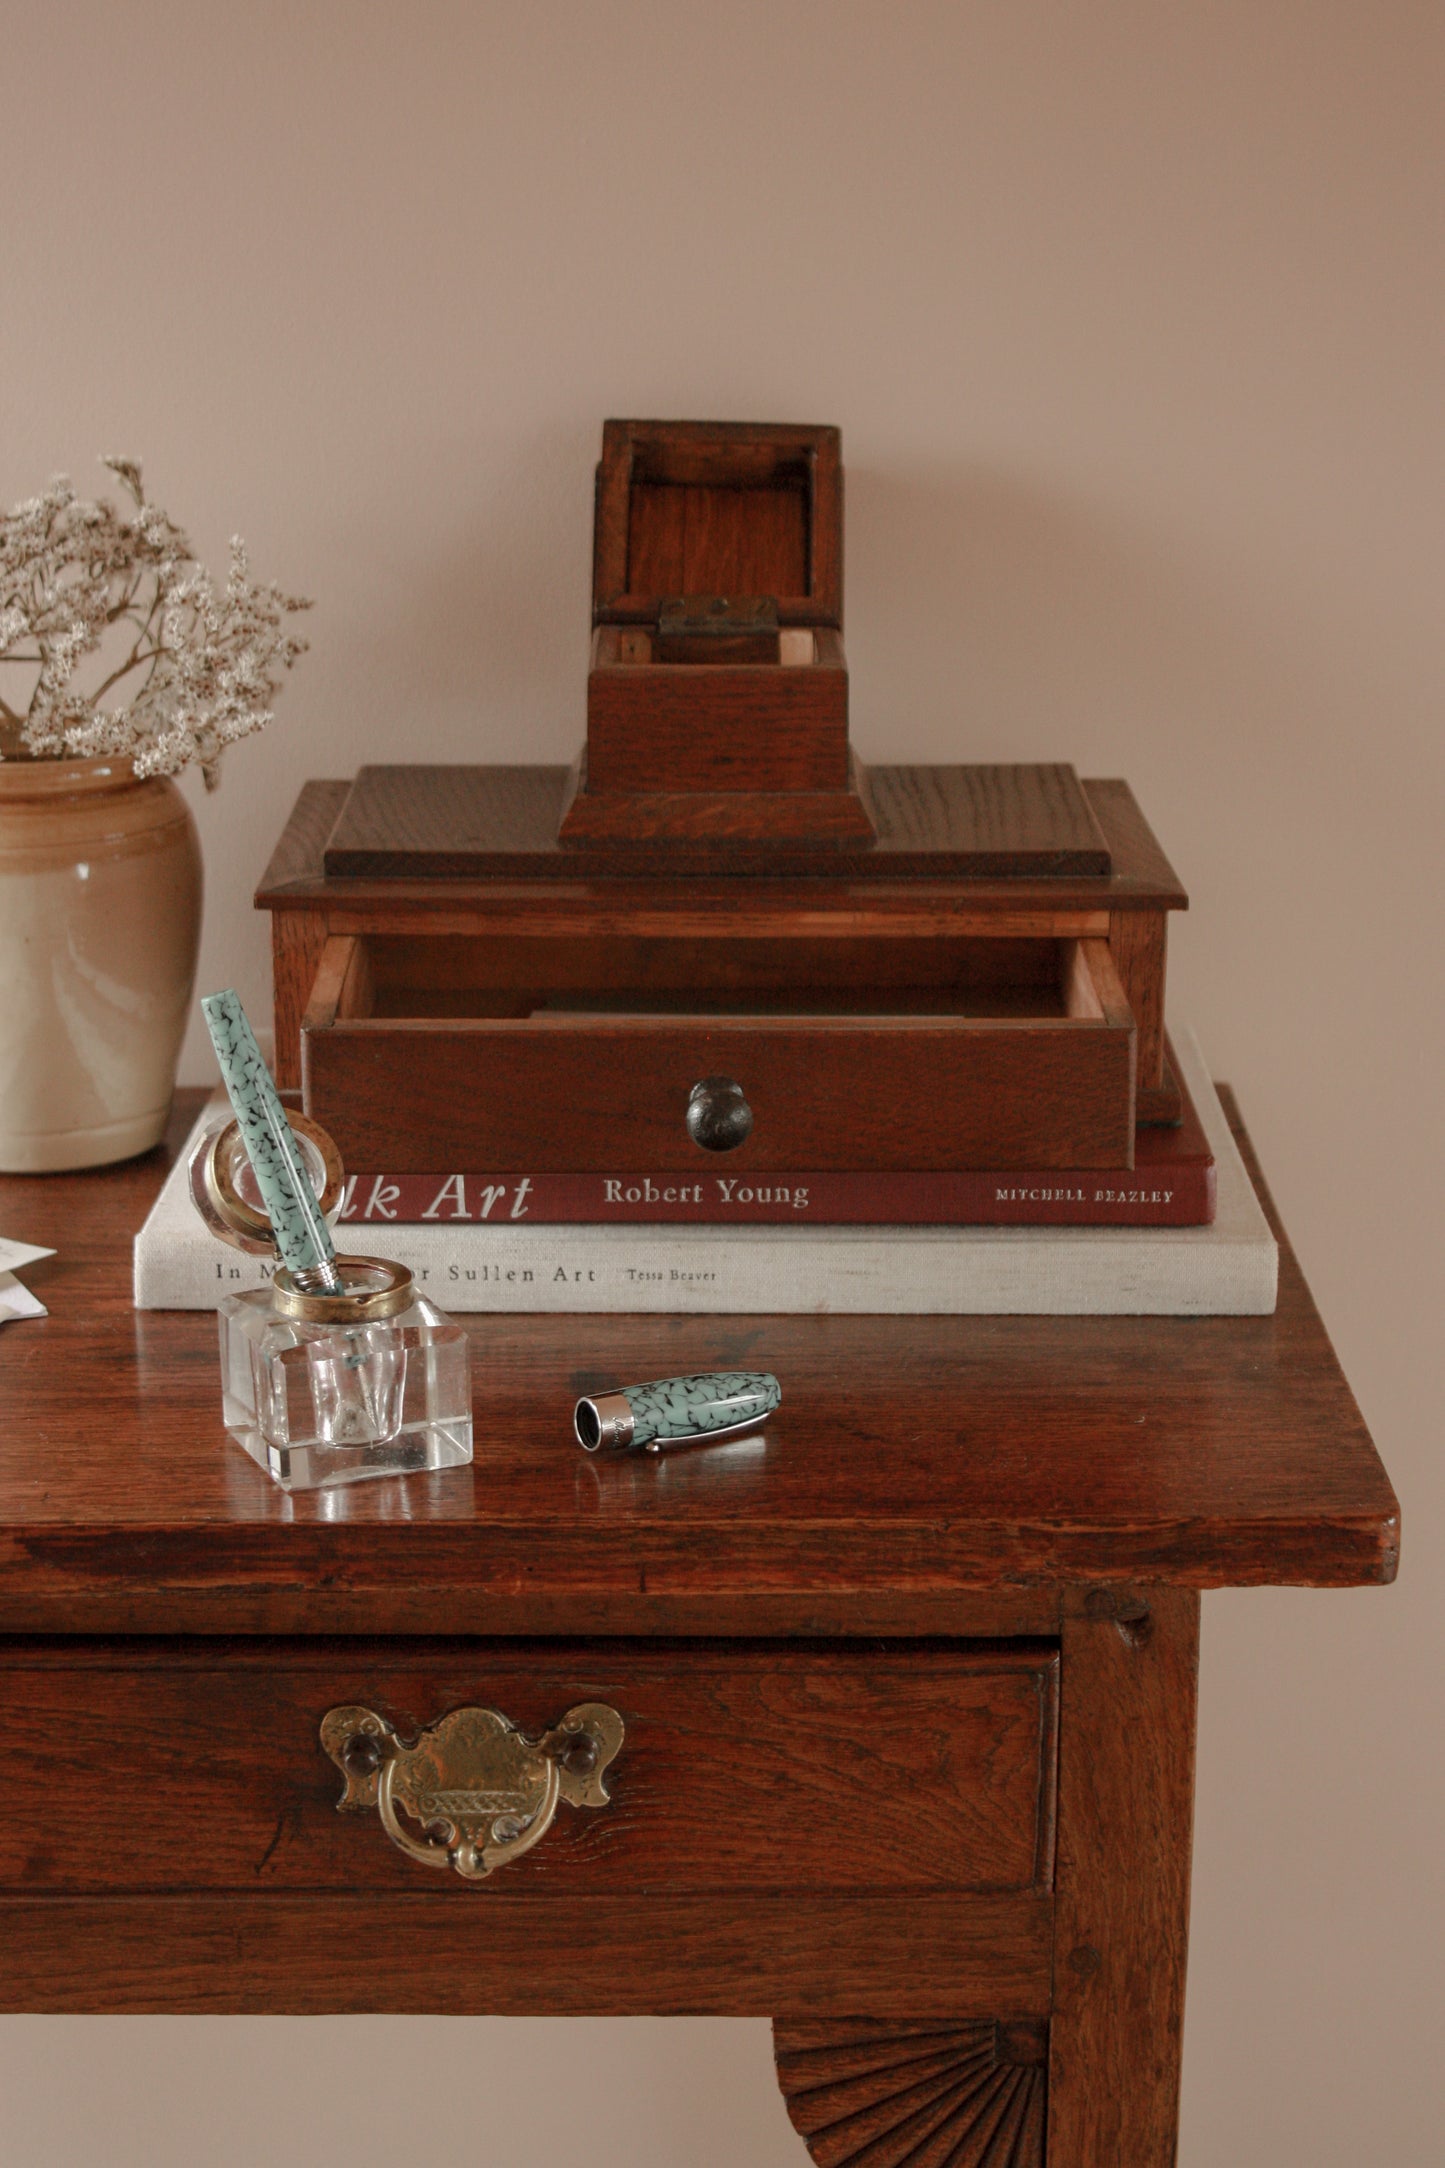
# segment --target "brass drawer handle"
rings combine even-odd
[[[346,1780],[337,1811],[377,1809],[387,1834],[404,1853],[427,1866],[443,1869],[450,1865],[467,1880],[478,1880],[532,1848],[547,1833],[560,1802],[599,1809],[609,1802],[605,1773],[622,1747],[626,1731],[620,1714],[605,1704],[575,1705],[540,1740],[531,1740],[497,1710],[470,1706],[451,1711],[404,1744],[391,1724],[368,1708],[351,1705],[330,1709],[319,1726],[322,1746]],[[422,1828],[416,1837],[400,1821],[398,1809]]]

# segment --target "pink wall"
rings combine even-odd
[[[237,750],[220,796],[199,805],[210,878],[203,979],[269,998],[263,932],[248,895],[300,779],[386,758],[570,758],[581,736],[592,468],[604,414],[820,419],[842,425],[848,471],[848,634],[858,745],[874,758],[1054,757],[1131,779],[1190,886],[1195,908],[1176,936],[1173,1002],[1239,1089],[1311,1279],[1406,1502],[1405,1579],[1393,1593],[1217,1595],[1206,1602],[1202,1758],[1182,2162],[1189,2168],[1417,2168],[1438,2149],[1439,1576],[1440,1230],[1440,130],[1445,24],[1426,0],[1221,0],[1209,7],[858,0],[599,4],[56,4],[5,11],[0,289],[0,499],[9,504],[61,468],[91,492],[99,450],[142,454],[154,491],[216,560],[239,528],[260,571],[316,595],[312,641],[269,739]],[[603,2163],[669,2168],[796,2162],[758,2026],[7,2020],[0,2028],[0,2156],[128,2163],[378,2161],[420,2145],[496,2168],[569,2159],[579,2114]]]

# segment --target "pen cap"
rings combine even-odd
[[[589,1452],[627,1451],[633,1443],[634,1422],[631,1404],[624,1392],[579,1399],[574,1414],[574,1426],[579,1443]]]
[[[698,1373],[637,1384],[578,1400],[573,1423],[579,1443],[589,1452],[612,1452],[651,1447],[738,1431],[761,1421],[781,1403],[781,1388],[771,1373]]]

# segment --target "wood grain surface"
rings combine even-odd
[[[274,1051],[272,1065],[277,1085],[283,1090],[301,1089],[301,1021],[313,996],[315,982],[327,944],[326,921],[320,913],[277,912],[272,919],[272,944]]]
[[[274,1036],[273,1072],[282,1090],[300,1090],[300,1026],[327,933],[325,914],[317,910],[273,910],[271,917]],[[315,780],[305,783],[263,876],[263,885],[280,893],[312,880],[321,863],[325,845],[352,787],[345,781]]]
[[[516,1316],[471,1318],[477,1454],[471,1467],[320,1496],[281,1494],[222,1431],[214,1317],[132,1310],[129,1244],[200,1101],[181,1096],[164,1148],[110,1171],[0,1179],[0,1226],[60,1253],[24,1274],[52,1314],[0,1332],[0,1627],[10,1631],[765,1633],[1046,1631],[1058,1615],[1057,1584],[1149,1580],[1193,1586],[1388,1582],[1398,1558],[1398,1506],[1291,1252],[1283,1247],[1277,1314],[1252,1318]],[[740,1457],[727,1446],[598,1466],[576,1449],[569,1414],[578,1393],[656,1376],[730,1368],[773,1369],[785,1396],[758,1449]]]
[[[1130,2168],[1174,2168],[1187,1944],[1199,1634],[1199,1596],[1183,1589],[1138,1589],[1103,1603],[1098,1592],[1069,1595],[1063,1635],[1064,1692],[1060,1742],[1059,1875],[1049,2076],[1049,2168],[1095,2168],[1102,2162],[1128,2163]]]
[[[903,877],[997,881],[998,892],[972,888],[974,902],[996,906],[1086,901],[1096,908],[1183,908],[1186,898],[1124,784],[1079,782],[1067,764],[999,764],[991,766],[871,766],[866,774],[877,843],[829,846],[821,865],[824,878],[865,882]],[[681,850],[670,850],[664,877],[645,839],[610,838],[593,852],[557,840],[571,775],[562,767],[415,766],[362,767],[309,878],[299,872],[319,804],[308,800],[263,882],[257,899],[272,909],[316,891],[321,876],[379,880],[611,879],[642,874],[674,880],[690,871],[809,879],[820,874],[819,848],[790,851],[782,840],[748,851],[741,842],[724,858],[700,852],[695,869]]]
[[[752,1132],[717,1168],[739,1176],[800,1169],[1127,1168],[1134,1153],[1133,1031],[1127,1007],[1089,1016],[1042,1018],[953,1015],[615,1016],[540,1010],[526,1017],[335,1017],[317,1000],[302,1026],[304,1110],[332,1134],[348,1166],[404,1172],[457,1167],[497,1174],[641,1168],[711,1173],[685,1125],[691,1091],[707,1077],[726,1076],[740,1083],[753,1114]]]
[[[415,1869],[428,1886],[403,1893],[234,1895],[219,1902],[213,1893],[86,1898],[0,1897],[0,2009],[15,2011],[499,2014],[771,2015],[778,2009],[826,2015],[885,2005],[901,2017],[928,2016],[939,1996],[962,2019],[1004,2009],[1044,2013],[1049,1996],[1052,1900],[1042,1895],[841,1895],[821,1905],[813,1892],[796,1895],[590,1895],[586,1902],[503,1886],[521,1862],[478,1887]]]
[[[773,596],[783,625],[840,625],[842,608],[842,483],[840,434],[833,426],[611,420],[605,423],[595,494],[593,608],[596,622],[655,622],[661,600],[686,594],[751,594]]]
[[[620,905],[597,921],[548,903],[512,915],[501,909],[473,934],[437,931],[334,935],[326,954],[365,951],[370,994],[360,1009],[320,998],[333,976],[332,964],[314,980],[318,1014],[525,1016],[543,1007],[572,1011],[922,1013],[1063,1016],[1067,978],[1060,942],[1021,931],[1006,939],[957,930],[956,920],[926,921],[920,937],[906,921],[900,934],[883,914],[865,916],[851,928],[819,934],[816,919],[800,912],[782,936],[741,931],[737,921],[699,911],[683,914],[683,925],[642,905],[631,918]]]
[[[806,468],[791,476],[781,472],[772,486],[732,487],[725,483],[699,484],[634,479],[630,492],[627,550],[627,589],[630,594],[656,596],[763,594],[775,597],[802,598],[809,593],[809,492]]]
[[[849,779],[848,678],[840,642],[829,632],[812,663],[804,665],[721,661],[633,663],[622,659],[620,631],[604,626],[595,633],[587,696],[588,790],[593,792],[760,791],[827,791],[847,788]]]
[[[1168,916],[1162,911],[1131,910],[1112,913],[1108,939],[1113,961],[1136,1024],[1136,1103],[1139,1119],[1177,1122],[1183,1109],[1178,1086],[1166,1063],[1165,985]]]
[[[326,1710],[355,1704],[377,1711],[407,1740],[448,1711],[471,1703],[496,1709],[537,1738],[574,1705],[598,1700],[618,1710],[627,1729],[605,1809],[560,1811],[551,1831],[496,1884],[577,1897],[668,1892],[1020,1891],[1051,1886],[1058,1652],[1040,1644],[863,1646],[654,1644],[406,1643],[360,1638],[342,1644],[263,1639],[241,1644],[0,1641],[0,1761],[8,1807],[0,1823],[0,1891],[67,1894],[152,1890],[406,1890],[431,1881],[387,1839],[375,1811],[336,1813],[341,1779],[317,1737]],[[104,1828],[103,1846],[65,1836]]]
[[[575,770],[576,789],[567,799],[560,815],[559,838],[566,851],[591,860],[604,848],[640,865],[644,857],[654,870],[675,870],[701,852],[709,863],[730,872],[739,866],[758,868],[778,854],[832,864],[874,838],[875,831],[866,779],[850,761],[851,782],[837,789],[696,789],[641,791],[594,791],[589,788],[586,757]]]

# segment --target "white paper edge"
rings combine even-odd
[[[48,1315],[45,1305],[10,1272],[0,1272],[0,1323]],[[39,1252],[41,1256],[55,1253]]]

